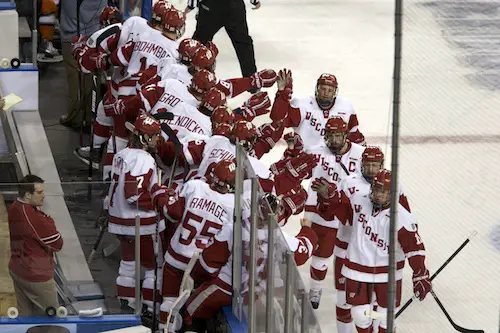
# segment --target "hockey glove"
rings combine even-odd
[[[307,193],[303,187],[299,185],[297,188],[290,190],[283,194],[282,201],[282,206],[285,210],[286,217],[293,215],[299,214],[303,209],[308,196]]]
[[[108,55],[105,53],[94,53],[89,56],[89,61],[90,59],[91,63],[95,65],[96,70],[106,71],[109,67]]]
[[[313,168],[318,164],[313,154],[302,153],[295,157],[287,159],[281,160],[271,166],[271,170],[275,175],[279,174],[283,172],[288,172],[293,177],[298,179],[303,180],[311,176]]]
[[[421,269],[423,270],[414,271],[413,276],[413,289],[415,297],[416,297],[421,301],[425,299],[426,295],[430,292],[432,288],[432,284],[429,277],[429,271],[426,269]]]
[[[283,137],[286,142],[288,146],[284,153],[284,157],[286,158],[290,158],[298,156],[299,154],[303,152],[304,144],[303,146],[303,141],[300,135],[296,133],[288,133]]]
[[[271,105],[271,102],[267,93],[268,92],[258,92],[250,97],[242,106],[240,109],[242,115],[246,121],[252,121],[256,117],[268,113],[268,109]]]
[[[111,117],[123,115],[125,111],[126,105],[124,101],[124,100],[117,98],[119,99],[106,98],[103,103],[104,111],[106,115],[106,116]]]
[[[257,131],[259,139],[260,140],[264,139],[269,145],[269,149],[272,149],[276,144],[276,140],[277,142],[280,138],[279,139],[280,133],[280,124],[279,124],[275,122],[271,122],[273,123],[268,123],[264,124],[259,127],[258,127]]]
[[[159,185],[155,184],[151,189],[151,195],[153,203],[153,207],[154,207],[159,211],[161,212],[164,206],[170,197],[175,195],[175,191],[165,185]]]
[[[266,69],[255,73],[250,77],[251,79],[251,86],[255,89],[266,88],[270,87],[277,81],[278,77],[275,71],[270,69]]]
[[[86,45],[87,37],[83,35],[79,36],[75,36],[72,40],[72,54],[75,59],[77,59],[80,54],[80,52],[84,49]]]
[[[311,189],[314,191],[323,198],[325,199],[329,199],[334,197],[337,193],[337,186],[333,183],[329,182],[329,181],[322,177],[321,178],[317,178],[312,181],[311,185]]]

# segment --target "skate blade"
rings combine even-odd
[[[63,57],[62,55],[58,55],[53,57],[48,57],[44,54],[38,53],[37,56],[37,61],[43,63],[58,63],[63,61]]]

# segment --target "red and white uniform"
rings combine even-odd
[[[141,91],[140,94],[145,111],[154,114],[159,112],[170,111],[179,104],[183,102],[196,108],[199,106],[200,102],[188,91],[187,87],[177,80],[173,79],[163,79],[155,85],[153,84],[145,86]]]
[[[174,116],[173,120],[162,120],[162,123],[167,123],[177,134],[178,139],[180,140],[192,133],[208,136],[212,136],[212,125],[210,117],[202,113],[195,107],[186,103],[180,103],[169,110]],[[169,139],[167,138],[164,133],[165,139]]]
[[[314,154],[318,161],[318,165],[313,169],[313,173],[311,179],[324,178],[338,185],[342,179],[352,176],[357,176],[362,177],[361,170],[361,166],[362,154],[365,148],[362,146],[348,141],[348,150],[342,155],[334,155],[327,146],[310,150],[309,153]],[[308,198],[306,202],[304,217],[310,220],[315,224],[328,228],[338,229],[339,220],[333,221],[325,221],[317,212],[316,208],[318,200],[317,194],[309,186],[308,193]],[[349,173],[349,176],[343,168],[343,164]]]
[[[186,304],[186,315],[185,319],[188,325],[193,318],[206,319],[213,317],[220,308],[230,304],[232,292],[232,260],[233,238],[233,224],[227,224],[222,229],[211,241],[201,254],[199,259],[193,270],[192,275],[195,281],[202,282],[201,286],[194,291]],[[295,237],[283,233],[285,244],[283,246],[294,252],[295,261],[298,266],[304,264],[310,257],[317,241],[317,237],[312,229],[307,227],[303,227]],[[265,230],[257,230],[258,243],[256,256],[257,264],[257,274],[259,282],[264,282],[266,278],[267,239]],[[245,248],[244,253],[248,254],[248,248],[250,240],[250,232],[248,223],[244,223],[242,238]],[[245,285],[248,284],[249,274],[245,265],[242,281]],[[249,257],[245,257],[243,262],[248,262]],[[258,285],[265,288],[265,282]]]
[[[388,248],[389,236],[390,212],[389,208],[376,212],[369,197],[355,194],[348,199],[351,209],[347,217],[343,219],[343,223],[349,223],[353,226],[348,248],[346,262],[341,272],[346,278],[357,281],[375,283],[388,283],[388,268],[387,264],[389,260]],[[401,280],[403,276],[403,269],[405,262],[405,258],[411,258],[415,256],[425,256],[425,248],[418,231],[418,225],[414,216],[402,205],[398,204],[397,236],[398,242],[396,246],[396,258],[397,264],[396,280]]]
[[[158,183],[156,167],[156,163],[153,157],[148,152],[141,149],[131,148],[125,148],[114,157],[112,169],[112,180],[109,192],[109,222],[108,229],[111,234],[135,236],[135,218],[138,213],[141,220],[141,235],[150,235],[155,233],[156,227],[157,216],[152,203],[151,191],[156,187]],[[160,232],[165,228],[164,222],[160,226]]]
[[[204,140],[197,140],[189,142],[187,145],[184,145],[183,151],[186,162],[190,165],[199,165],[197,173],[202,177],[209,177],[212,169],[220,160],[230,160],[235,158],[236,154],[236,147],[227,137],[215,135]],[[270,177],[270,170],[262,164],[257,158],[250,156],[248,157],[253,169],[260,178],[267,179]]]
[[[161,31],[156,30],[149,26],[139,33],[138,39],[129,40],[124,46],[117,49],[110,57],[111,63],[124,68],[124,77],[120,84],[119,91],[119,95],[123,95],[127,96],[136,94],[136,85],[143,71],[152,66],[158,66],[161,60],[169,62],[167,59],[171,59],[172,64],[177,62],[178,54],[178,43],[164,36]],[[126,32],[122,30],[122,36]],[[125,23],[123,29],[125,29]]]
[[[212,189],[205,181],[195,179],[185,183],[177,197],[171,199],[164,210],[165,218],[172,223],[179,223],[166,252],[163,276],[163,302],[161,306],[160,320],[163,324],[167,318],[171,305],[179,294],[183,273],[190,259],[196,251],[200,251],[204,249],[208,242],[224,225],[233,223],[234,203],[234,194],[222,194]]]
[[[333,107],[328,110],[324,111],[319,107],[314,96],[310,96],[303,98],[293,98],[290,104],[282,98],[276,98],[276,108],[288,108],[288,113],[284,123],[284,127],[293,127],[296,133],[300,135],[303,141],[305,151],[309,153],[311,149],[324,146],[324,142],[325,126],[328,119],[333,116],[340,116],[348,126],[348,137],[350,141],[357,143],[363,143],[364,139],[358,128],[358,120],[352,104],[341,96],[337,96]]]
[[[119,274],[116,280],[117,288],[117,295],[120,299],[127,300],[132,309],[137,306],[135,298],[135,254],[134,250],[135,220],[137,213],[140,217],[141,251],[141,265],[146,268],[145,276],[142,286],[143,303],[152,309],[154,278],[154,236],[156,229],[156,224],[160,223],[158,232],[163,233],[165,225],[163,220],[158,221],[152,202],[152,194],[158,186],[158,183],[155,160],[149,153],[141,149],[125,148],[116,154],[113,161],[112,170],[112,180],[109,192],[109,219],[108,232],[118,235],[122,247]]]
[[[180,82],[187,87],[191,84],[192,77],[194,76],[189,72],[188,67],[182,64],[174,64],[160,65],[160,69],[158,72],[162,79],[174,79]]]

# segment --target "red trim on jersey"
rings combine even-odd
[[[374,274],[379,274],[388,273],[389,271],[389,266],[378,266],[374,267],[366,266],[353,262],[348,259],[347,259],[345,263],[345,266],[355,271],[363,273]],[[405,264],[405,260],[397,262],[397,270],[403,269]]]
[[[126,297],[135,298],[135,288],[133,287],[127,287],[119,285],[117,285],[117,296],[120,297]]]
[[[338,237],[335,240],[335,246],[336,246],[344,250],[347,250],[348,244],[349,243],[341,241]]]
[[[119,225],[124,226],[135,226],[135,218],[131,218],[127,219],[125,218],[115,217],[110,215],[109,218],[109,222]],[[152,217],[142,217],[140,218],[140,222],[141,226],[145,226],[155,224],[157,221],[156,215]]]
[[[191,259],[175,252],[175,250],[171,249],[173,248],[169,246],[167,250],[167,251],[172,257],[174,259],[185,264],[188,264],[190,260]]]

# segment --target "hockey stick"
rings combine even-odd
[[[159,237],[159,225],[160,221],[159,214],[157,211],[157,219],[158,219],[156,227],[154,255],[155,256],[154,260],[155,264],[154,271],[153,303],[153,315],[152,332],[156,332],[158,328],[158,322],[156,312],[157,305],[156,304],[156,295],[158,288],[157,284],[158,282],[158,261],[159,245],[158,241]],[[167,187],[170,187],[173,179],[173,174],[176,167],[178,161],[178,157],[181,152],[181,144],[176,134],[168,124],[162,122],[161,127],[162,131],[166,133],[171,141],[174,142],[175,156],[169,178]],[[158,170],[158,183],[161,184],[162,183],[161,170]]]
[[[461,245],[439,268],[430,278],[431,281],[448,265],[465,246],[469,243],[471,239],[477,235],[477,231],[473,231],[471,234]],[[401,315],[401,314],[413,301],[413,300],[417,298],[414,296],[408,300],[400,310],[396,313],[395,318],[396,318]]]
[[[450,323],[456,331],[464,333],[484,333],[484,330],[472,330],[464,328],[456,324],[452,319],[435,293],[434,290],[429,291],[433,297],[442,311],[443,312]]]
[[[87,199],[90,201],[92,197],[92,174],[93,166],[92,155],[92,151],[94,143],[94,133],[92,123],[91,125],[90,138],[89,157],[89,161],[88,174],[87,179],[89,183],[88,186]],[[93,79],[92,102],[92,107],[91,114],[92,120],[95,120],[97,113],[97,109],[99,101],[98,94],[99,84],[99,80],[97,75],[93,75]]]

